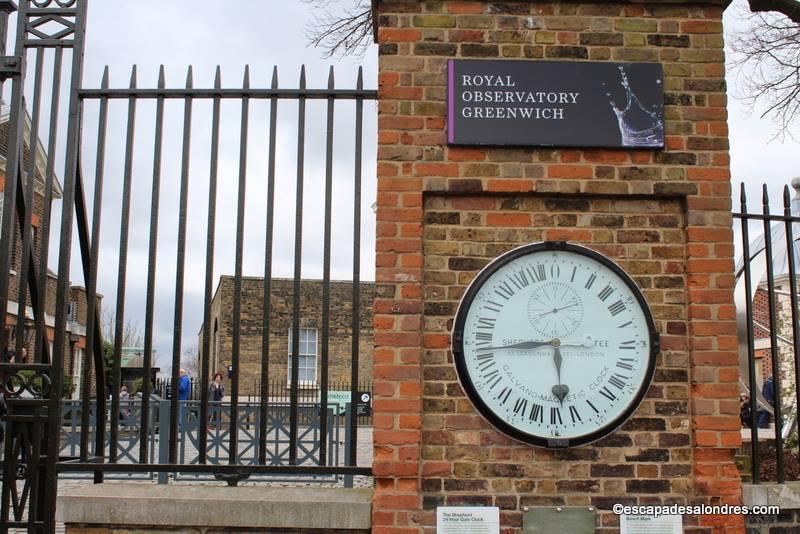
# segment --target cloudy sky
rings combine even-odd
[[[298,1],[283,3],[278,10],[273,2],[150,1],[125,2],[107,0],[90,2],[83,87],[99,87],[104,66],[109,65],[112,87],[127,87],[135,63],[139,87],[153,87],[157,82],[159,65],[164,65],[167,87],[184,87],[188,65],[192,65],[194,87],[213,87],[216,65],[221,67],[223,87],[242,87],[245,65],[250,65],[250,87],[269,87],[274,66],[278,67],[280,88],[298,88],[301,66],[305,65],[308,88],[325,88],[330,66],[334,67],[337,87],[354,88],[360,64],[364,66],[365,87],[376,88],[376,51],[372,49],[362,58],[324,60],[320,51],[306,48],[305,28],[311,16],[307,5]],[[184,102],[168,101],[165,108],[154,337],[162,369],[168,369],[171,361],[182,141]],[[195,346],[202,321],[209,180],[212,105],[208,99],[193,104],[183,334],[183,349]],[[126,299],[126,316],[143,327],[155,124],[155,101],[137,103]],[[332,279],[352,278],[354,149],[355,106],[350,100],[337,104],[334,130]],[[249,117],[244,250],[244,276],[263,276],[264,262],[268,128],[268,100],[251,100]],[[322,278],[325,148],[325,101],[308,101],[306,110],[305,175],[303,238],[303,277]],[[293,266],[298,107],[295,102],[281,101],[278,119],[274,246],[274,276],[292,277]],[[215,276],[234,273],[237,199],[239,177],[241,101],[231,100],[222,103],[215,261]],[[119,100],[110,104],[101,249],[100,291],[105,295],[107,308],[115,299],[120,231],[120,203],[124,166],[127,101]],[[375,201],[375,103],[365,102],[362,221],[363,254],[361,267],[365,280],[374,278],[374,225],[370,205]],[[96,139],[97,103],[86,104],[84,139]],[[92,184],[96,149],[88,142],[83,152],[87,181]]]
[[[109,65],[112,87],[127,87],[131,66],[137,64],[139,86],[152,88],[157,82],[158,66],[164,64],[167,86],[180,87],[185,83],[187,66],[192,64],[194,87],[212,87],[216,65],[221,66],[223,87],[241,86],[244,67],[249,64],[251,87],[268,87],[274,65],[278,66],[281,87],[297,88],[301,64],[306,66],[309,87],[324,87],[330,64],[335,67],[337,86],[354,87],[358,66],[363,64],[366,88],[376,88],[377,54],[373,45],[362,58],[323,59],[320,51],[306,46],[306,27],[312,16],[309,6],[301,1],[247,0],[94,0],[90,3],[83,87],[99,87],[104,66]],[[172,343],[177,224],[183,117],[183,101],[170,101],[166,104],[163,154],[154,339],[163,371],[169,369]],[[211,103],[207,101],[194,103],[191,148],[183,348],[195,346],[202,319],[202,307],[208,191]],[[751,199],[763,181],[769,183],[775,195],[792,176],[800,175],[796,157],[797,143],[772,140],[775,128],[769,121],[747,113],[741,102],[730,98],[730,129],[733,182],[746,182]],[[139,101],[136,118],[126,309],[126,317],[143,327],[153,154],[154,101]],[[107,308],[115,301],[127,103],[117,100],[110,105],[101,249],[100,292],[104,294]],[[253,100],[250,113],[244,273],[255,277],[263,274],[265,223],[268,107],[265,100]],[[334,177],[333,278],[349,279],[352,271],[353,104],[344,102],[337,110],[334,144]],[[297,134],[297,104],[282,102],[279,114],[275,228],[275,276],[292,276]],[[217,240],[214,275],[233,274],[241,108],[239,101],[228,101],[222,107]],[[303,270],[303,277],[321,278],[322,220],[324,162],[324,101],[308,104]],[[372,279],[374,225],[369,207],[374,201],[375,105],[365,104],[365,129],[362,273]],[[86,103],[83,161],[89,192],[94,180],[97,103]],[[730,8],[725,22],[728,32],[744,27]],[[73,270],[73,279],[81,283],[79,271]]]

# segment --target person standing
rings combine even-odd
[[[191,393],[191,382],[188,374],[185,369],[181,368],[179,372],[180,375],[178,385],[178,400],[189,400]]]
[[[213,381],[210,385],[208,399],[213,403],[211,406],[211,413],[209,416],[209,421],[212,425],[221,420],[221,408],[220,404],[224,397],[225,393],[225,389],[222,383],[222,374],[218,372],[213,376]]]
[[[740,394],[740,420],[743,428],[751,428],[752,420],[751,416],[750,397],[746,394]]]
[[[179,416],[179,428],[183,429],[184,413],[187,409],[186,404],[179,401],[189,401],[191,394],[191,381],[185,369],[181,368],[179,371],[180,375],[178,383]]]
[[[120,390],[119,399],[120,408],[119,411],[119,419],[124,425],[130,414],[130,396],[126,386],[122,385]]]
[[[774,411],[775,405],[775,385],[772,376],[769,376],[764,382],[762,388],[762,394]],[[757,411],[757,426],[760,428],[768,428],[771,417],[770,412],[766,409],[760,407]]]
[[[222,401],[224,397],[224,393],[225,389],[222,383],[222,374],[218,372],[214,376],[212,382],[209,387],[209,400],[216,402]]]

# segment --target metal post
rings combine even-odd
[[[170,408],[171,404],[169,400],[163,399],[159,399],[159,419],[157,428],[159,444],[158,457],[158,463],[163,464],[169,463],[170,441],[170,434],[171,430],[170,419]],[[168,484],[168,473],[164,472],[158,472],[158,484]]]
[[[352,458],[355,454],[354,448],[358,446],[352,440],[353,422],[356,418],[350,416],[354,408],[353,404],[348,402],[345,406],[345,447],[344,454],[346,459]],[[353,488],[353,475],[344,475],[344,488]],[[347,461],[344,464],[349,465]]]

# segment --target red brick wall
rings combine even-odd
[[[375,306],[375,495],[373,519],[374,532],[434,532],[436,505],[476,503],[500,506],[503,529],[518,533],[523,507],[529,504],[597,504],[601,532],[616,532],[618,518],[609,512],[611,503],[738,503],[741,498],[740,480],[733,459],[739,438],[735,310],[732,296],[733,276],[730,183],[720,5],[492,2],[451,0],[379,2],[380,59],[376,301]],[[632,420],[622,430],[598,444],[555,453],[512,442],[487,425],[472,409],[454,376],[449,338],[455,307],[464,288],[486,262],[508,248],[541,239],[566,239],[603,251],[632,273],[643,289],[663,339],[654,386]],[[661,62],[664,66],[666,150],[658,151],[447,147],[445,135],[446,60],[453,57],[638,61]],[[686,532],[743,532],[740,517],[686,517]]]

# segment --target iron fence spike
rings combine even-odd
[[[190,64],[187,70],[186,87],[188,89],[194,88],[193,87],[193,68]]]
[[[243,83],[243,88],[245,89],[249,89],[250,87],[250,74],[249,65],[245,65]]]
[[[101,88],[104,89],[108,89],[109,85],[109,68],[107,64],[104,68],[104,70],[101,82]]]
[[[277,66],[274,66],[273,69],[271,85],[272,90],[273,89],[277,89],[278,87],[278,70]]]
[[[215,77],[214,88],[216,89],[220,89],[221,87],[221,66],[217,65],[215,73]]]
[[[334,89],[334,67],[331,65],[329,69],[328,85],[328,89]]]
[[[789,187],[788,185],[784,185],[783,194],[784,208],[789,211],[791,204],[791,200],[790,196]]]
[[[132,89],[137,87],[137,67],[134,63],[131,70],[130,84],[130,88]]]
[[[300,89],[306,89],[306,72],[305,65],[301,65],[300,84]]]
[[[165,83],[165,69],[163,64],[159,66],[158,84],[158,88],[161,89],[165,88],[166,84]]]
[[[359,66],[358,72],[357,83],[357,90],[363,90],[363,67]]]

